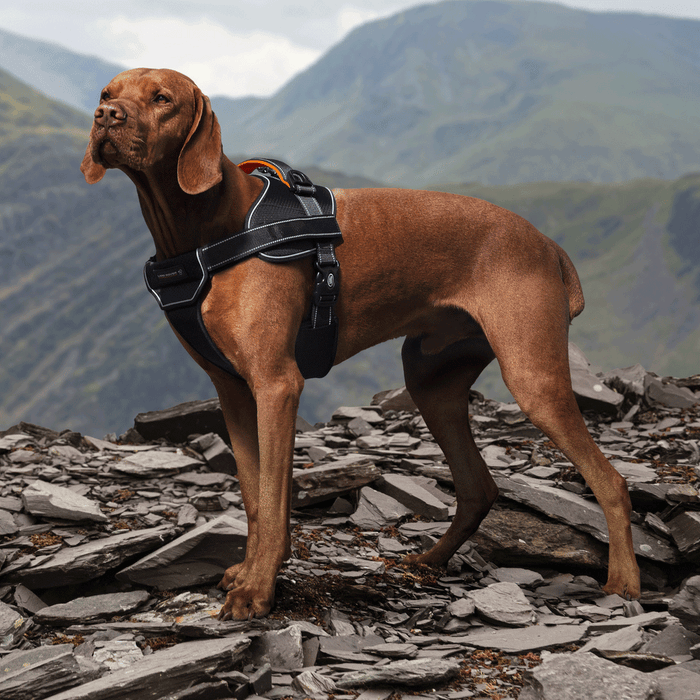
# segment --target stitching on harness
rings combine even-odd
[[[232,256],[225,260],[217,262],[207,269],[214,270],[234,260],[240,259],[242,257],[250,257],[250,255],[258,250],[269,247],[269,243],[264,243],[249,249],[243,254]],[[301,233],[281,238],[275,241],[275,244],[283,243],[290,240],[296,240],[294,239],[309,237],[309,233]],[[331,236],[336,234],[336,232],[327,232],[325,233],[318,233],[313,235],[322,236]]]
[[[260,175],[259,177],[265,181],[265,185],[264,189],[258,198],[253,207],[247,215],[244,227],[248,227],[258,207],[264,200],[268,190],[270,188],[271,182],[266,176]]]
[[[256,227],[245,230],[221,240],[203,247],[202,250],[206,251],[210,250],[219,245],[224,244],[238,237],[255,231],[273,226],[299,221],[330,219],[329,214],[320,216],[298,217],[281,221],[277,221],[272,224],[261,225]],[[340,235],[337,231],[335,232],[330,232],[311,234],[306,233],[305,236],[310,237],[317,235],[323,236],[328,235]],[[287,240],[285,237],[274,242],[275,243]],[[259,247],[251,250],[257,250]],[[271,244],[265,243],[266,246]]]

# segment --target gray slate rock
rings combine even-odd
[[[297,469],[293,470],[292,506],[296,508],[336,498],[375,481],[380,476],[380,472],[374,463],[359,455],[353,455],[344,460],[339,460],[307,469]]]
[[[344,674],[336,683],[337,688],[354,688],[368,686],[378,686],[389,685],[395,687],[415,687],[432,686],[443,683],[458,675],[461,667],[459,662],[452,660],[427,658],[390,662],[382,666],[373,667],[366,670],[348,673]]]
[[[218,398],[214,398],[209,400],[186,402],[164,410],[142,413],[137,415],[134,422],[134,428],[144,439],[152,441],[164,438],[174,443],[185,443],[190,435],[197,434],[201,435],[214,432],[227,442],[229,438]]]
[[[687,657],[692,656],[691,649],[694,645],[700,644],[700,635],[693,632],[678,624],[671,624],[662,630],[653,638],[645,643],[640,647],[639,651],[651,654],[662,655],[675,659],[684,659]]]
[[[417,407],[406,387],[404,386],[399,388],[380,392],[372,397],[371,404],[379,406],[384,411],[392,410],[395,411],[416,411]]]
[[[11,637],[13,632],[21,625],[25,618],[13,609],[13,608],[1,601],[0,602],[0,646],[5,646],[8,640],[5,638]]]
[[[552,566],[565,567],[569,565],[585,566],[603,569],[607,566],[607,546],[593,538],[592,536],[564,523],[551,520],[535,511],[518,511],[505,508],[493,508],[470,539],[478,546],[479,552],[491,562],[508,566]]]
[[[569,341],[569,358],[572,386],[577,402],[581,410],[593,410],[599,412],[616,413],[624,400],[624,396],[614,391],[604,384],[602,379],[596,376],[590,369],[590,364],[582,352],[574,343]]]
[[[554,654],[547,656],[542,665],[526,673],[526,682],[520,695],[520,700],[581,700],[585,698],[617,698],[627,700],[659,700],[658,684],[650,675],[621,666],[587,652],[579,654]]]
[[[477,612],[487,620],[510,626],[525,626],[534,623],[534,611],[531,605],[516,583],[509,582],[500,582],[489,585],[486,588],[468,592],[467,596],[473,600]]]
[[[446,520],[448,516],[448,507],[427,490],[415,478],[399,474],[384,474],[378,481],[378,489],[397,500],[416,514],[435,520]]]
[[[2,661],[3,672],[0,676],[0,700],[36,700],[47,697],[64,690],[94,680],[105,673],[105,669],[90,660],[74,654],[72,645],[58,645],[54,646],[41,646],[31,650],[14,652],[4,657]]]
[[[689,559],[693,561],[700,561],[700,513],[690,511],[681,513],[667,523],[667,525],[681,553]]]
[[[332,415],[332,420],[341,422],[348,421],[356,418],[360,418],[372,425],[384,422],[381,409],[368,408],[362,407],[339,407]]]
[[[157,700],[187,687],[202,683],[216,681],[215,674],[234,669],[251,641],[245,636],[230,638],[185,642],[147,656],[125,668],[108,674],[98,679],[52,696],[49,700],[122,700],[132,698]]]
[[[146,591],[133,591],[120,593],[106,594],[77,598],[69,602],[45,607],[35,614],[34,619],[37,623],[57,626],[78,623],[88,623],[101,618],[110,618],[114,616],[127,614],[137,609],[147,601],[150,596]]]
[[[660,692],[660,697],[664,700],[700,700],[700,675],[688,669],[678,666],[673,666],[653,672],[648,675],[658,685]]]
[[[484,629],[471,632],[464,636],[453,637],[452,641],[487,649],[492,648],[508,653],[523,653],[540,650],[552,646],[575,643],[580,641],[586,634],[588,627],[584,624],[568,624],[555,626],[535,625],[526,628],[506,629]]]
[[[5,583],[21,582],[31,589],[38,588],[48,588],[84,582],[99,577],[110,569],[118,567],[123,562],[146,551],[150,551],[171,539],[177,530],[169,524],[158,527],[126,532],[104,538],[93,540],[77,546],[64,548],[33,566],[15,571],[0,574],[0,582]]]
[[[634,401],[644,396],[645,388],[645,380],[648,373],[640,363],[629,367],[617,369],[607,372],[603,375],[602,380],[609,386],[625,396],[629,396]]]
[[[12,515],[12,514],[4,510],[0,510],[0,536],[12,535],[18,532],[19,528]]]
[[[155,450],[141,452],[125,458],[120,462],[114,463],[112,469],[121,473],[146,478],[166,476],[189,469],[201,467],[202,463],[197,459],[173,452],[159,450]]]
[[[648,374],[645,379],[645,396],[649,402],[659,403],[669,407],[682,408],[689,408],[699,401],[694,393],[689,389],[685,387],[679,387],[669,383],[664,383],[659,379]]]
[[[581,653],[595,650],[606,651],[634,651],[640,648],[644,641],[644,636],[641,627],[634,623],[619,630],[598,636],[587,642],[577,653]],[[631,622],[635,618],[629,618]]]
[[[117,573],[116,577],[120,580],[155,587],[161,590],[166,590],[215,582],[220,579],[226,568],[244,559],[247,536],[247,524],[228,515],[223,515],[188,532]]]
[[[302,627],[293,624],[281,630],[265,632],[252,643],[250,651],[255,665],[260,666],[268,662],[273,671],[294,671],[300,669],[304,666],[304,657],[302,643]]]
[[[88,520],[98,522],[108,522],[110,518],[100,510],[98,503],[82,496],[72,490],[55,484],[37,480],[22,491],[22,499],[25,509],[34,516],[48,518],[53,518],[77,521]]]
[[[669,604],[669,612],[680,620],[684,627],[685,627],[693,632],[700,633],[700,576],[694,576],[686,580],[678,594],[674,596]]]
[[[495,481],[502,496],[526,505],[551,517],[562,521],[590,534],[601,542],[608,543],[608,533],[606,521],[601,508],[597,503],[587,501],[581,497],[567,491],[543,484],[539,480],[520,475],[512,479],[495,476]],[[675,564],[681,561],[677,552],[667,544],[642,528],[633,524],[632,529],[635,554],[660,562]]]
[[[364,487],[360,492],[357,509],[350,517],[351,522],[361,528],[371,530],[379,530],[384,527],[396,524],[401,518],[412,514],[411,510],[407,508],[392,497],[375,490],[370,487]]]

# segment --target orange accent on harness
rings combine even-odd
[[[286,180],[282,171],[269,161],[254,159],[249,159],[238,164],[238,167],[242,169],[246,174],[250,174],[259,167],[265,167],[273,170],[281,181],[286,185],[291,188],[291,184]]]

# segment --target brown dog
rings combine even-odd
[[[342,272],[342,289],[337,307],[340,331],[336,364],[381,341],[406,336],[402,352],[407,387],[443,451],[454,475],[458,512],[446,533],[430,551],[410,558],[414,562],[443,565],[479,525],[497,496],[497,489],[470,433],[468,391],[486,365],[497,357],[505,383],[525,413],[565,453],[590,485],[606,516],[610,540],[607,592],[635,598],[640,594],[639,572],[633,551],[629,498],[625,481],[598,450],[586,428],[572,392],[567,351],[568,325],[584,306],[579,280],[568,255],[521,217],[486,202],[452,194],[393,189],[335,190],[343,243],[336,249]],[[310,300],[313,270],[308,259],[277,266],[253,256],[215,275],[201,309],[207,331],[242,378],[238,379],[212,365],[179,338],[211,378],[218,393],[236,458],[249,529],[245,561],[228,569],[219,587],[229,590],[220,617],[241,619],[268,614],[273,603],[276,575],[290,552],[290,499],[296,411],[304,382],[294,358],[295,337]],[[170,70],[134,69],[117,75],[103,91],[81,169],[88,183],[98,183],[107,168],[122,169],[136,185],[143,214],[154,239],[158,261],[188,252],[238,231],[263,185],[223,156],[219,127],[207,97],[186,76]]]

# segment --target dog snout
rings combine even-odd
[[[94,122],[101,127],[105,128],[124,123],[127,118],[127,114],[123,106],[117,103],[111,103],[107,104],[101,104],[96,110],[94,114]]]

